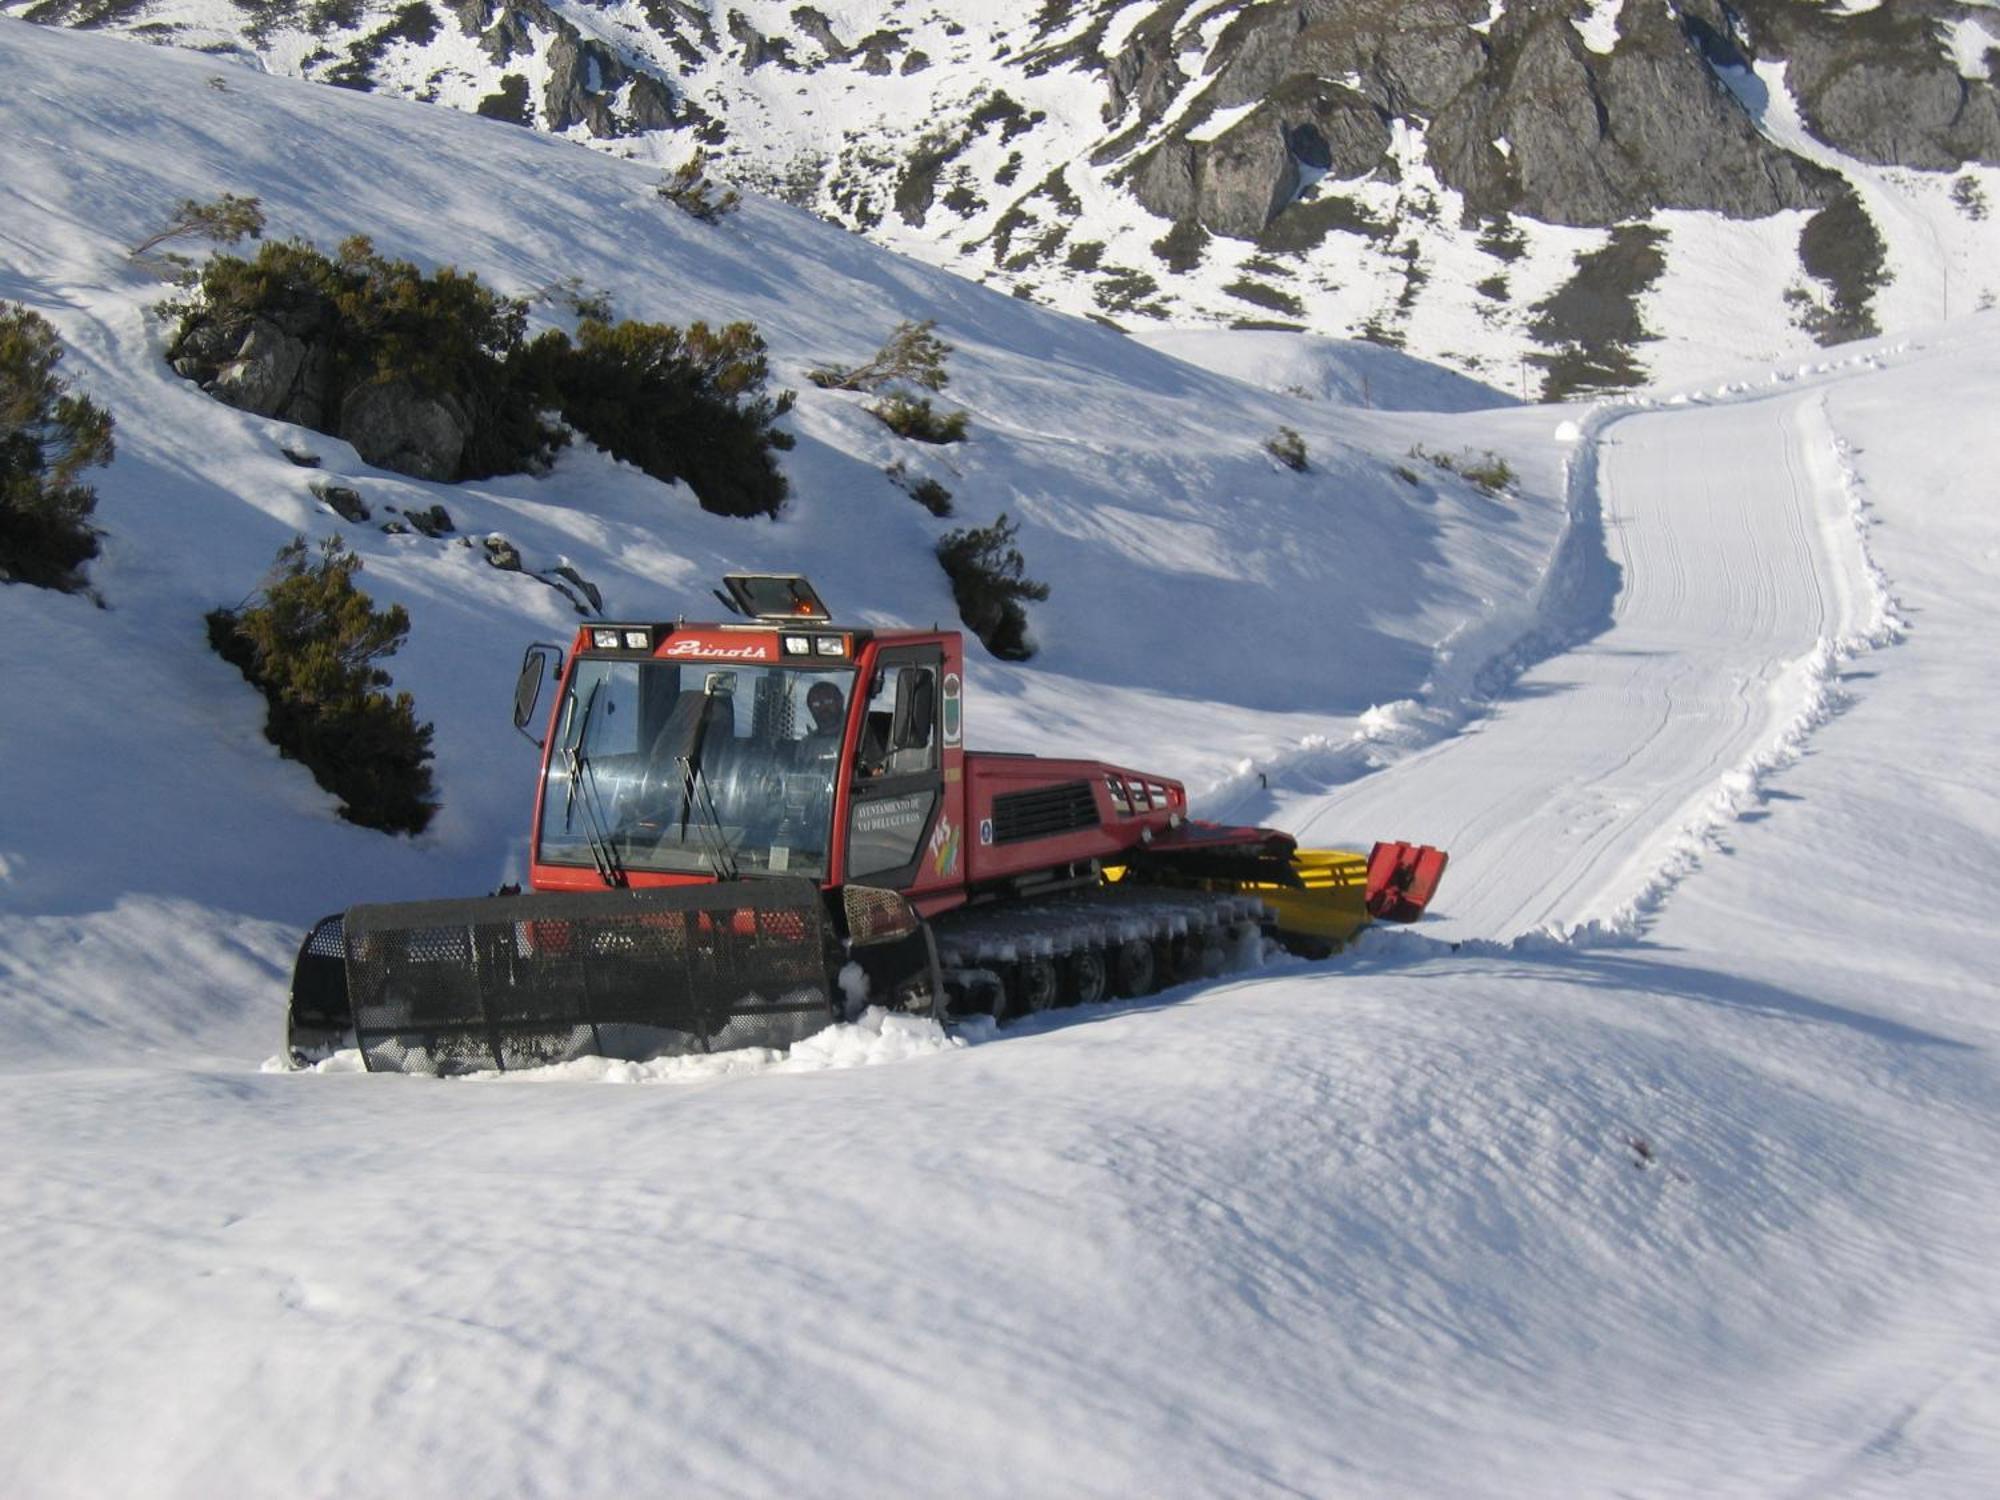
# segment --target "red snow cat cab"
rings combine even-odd
[[[1266,934],[1307,955],[1332,953],[1372,919],[1414,922],[1434,893],[1447,857],[1433,848],[1378,842],[1370,854],[1300,850],[1286,833],[1190,820],[1183,785],[1163,776],[1099,761],[967,750],[962,636],[956,631],[885,631],[839,626],[802,576],[730,575],[724,622],[588,623],[569,647],[530,646],[516,693],[515,724],[528,731],[548,676],[560,683],[542,738],[529,893],[354,908],[320,922],[300,950],[287,1018],[294,1058],[357,1044],[368,1068],[433,1073],[527,1067],[591,1054],[637,1060],[681,1052],[784,1046],[870,1003],[945,1018],[978,1010],[1007,1018],[1220,972],[1260,953]]]

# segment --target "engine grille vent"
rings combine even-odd
[[[993,805],[994,842],[1002,845],[1099,826],[1100,818],[1090,783],[1082,780],[996,796]]]

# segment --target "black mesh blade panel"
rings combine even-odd
[[[302,945],[294,967],[287,1023],[287,1046],[311,1048],[333,1045],[352,1024],[347,986],[342,915],[332,915],[317,923]]]
[[[758,1045],[784,1047],[832,1020],[825,926],[818,889],[808,881],[776,880],[636,891],[524,896],[356,907],[345,915],[347,978],[357,1039],[369,1069],[440,1073],[531,1066],[591,1054],[638,1060],[676,1053]]]

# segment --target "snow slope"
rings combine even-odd
[[[1614,410],[1389,413],[1273,394],[950,281],[758,202],[716,236],[660,213],[619,163],[406,107],[236,76],[195,119],[148,111],[198,61],[0,22],[1,130],[15,151],[0,185],[0,289],[59,323],[80,385],[119,414],[121,457],[102,482],[106,605],[0,588],[0,765],[0,1321],[0,1494],[616,1494],[1985,1496],[2000,1488],[2000,1208],[1990,892],[2000,884],[2000,744],[1983,678],[1996,616],[2000,528],[1986,494],[2000,436],[1963,418],[2000,400],[2000,327],[1985,315],[1846,358]],[[972,519],[1013,509],[1034,570],[1055,581],[1037,663],[976,668],[967,712],[1005,741],[1106,749],[1186,774],[1202,802],[1349,832],[1364,808],[1466,831],[1432,926],[1164,997],[949,1038],[875,1020],[774,1059],[720,1059],[657,1088],[263,1072],[298,924],[350,898],[479,888],[506,873],[528,772],[495,746],[516,649],[574,620],[554,591],[424,540],[358,532],[368,584],[417,619],[396,675],[438,722],[444,825],[414,845],[358,833],[260,741],[254,700],[200,645],[199,610],[238,597],[291,529],[331,530],[276,447],[300,434],[219,409],[160,370],[148,288],[119,255],[175,197],[251,188],[284,232],[370,231],[389,252],[462,261],[515,288],[573,268],[635,315],[753,316],[784,367],[862,353],[895,316],[939,316],[976,436],[946,477]],[[792,509],[775,525],[727,523],[585,451],[544,479],[435,488],[364,470],[339,443],[312,446],[379,504],[431,504],[602,583],[612,609],[673,608],[728,562],[812,561],[828,596],[871,619],[949,610],[926,552],[938,527],[879,477],[894,445],[845,401],[803,392]],[[1502,451],[1524,478],[1492,501],[1408,452]],[[1317,473],[1281,471],[1256,446],[1281,421],[1307,437]],[[1257,373],[1226,345],[1203,362]]]
[[[1159,5],[1151,0],[1051,0],[1028,6],[973,0],[810,7],[779,0],[631,5],[565,0],[521,6],[418,7],[381,0],[302,6],[231,0],[0,0],[0,12],[116,30],[203,52],[226,78],[250,70],[355,83],[469,112],[512,76],[544,125],[581,42],[606,50],[580,81],[604,89],[603,65],[650,70],[724,131],[705,133],[710,164],[726,180],[783,197],[911,257],[1080,316],[1109,317],[1134,330],[1231,327],[1258,320],[1344,336],[1371,335],[1523,395],[1547,349],[1542,303],[1577,274],[1579,257],[1604,248],[1609,232],[1515,219],[1517,244],[1463,218],[1464,201],[1429,166],[1423,121],[1397,120],[1389,171],[1309,182],[1301,198],[1347,202],[1353,222],[1295,250],[1219,236],[1203,244],[1194,265],[1159,248],[1175,226],[1142,206],[1122,179],[1145,150],[1191,119],[1194,139],[1212,139],[1245,114],[1231,36],[1245,3]],[[1646,334],[1628,353],[1656,381],[1701,379],[1721,361],[1771,362],[1815,347],[1800,312],[1828,295],[1801,264],[1802,211],[1742,222],[1709,212],[1658,211],[1648,222],[1666,232],[1664,273],[1637,301]],[[1885,241],[1884,285],[1872,299],[1878,327],[1897,334],[2000,297],[2000,219],[1980,207],[2000,193],[2000,168],[1971,162],[1954,173],[1877,168],[1827,148],[1803,130],[1777,68],[1756,74],[1721,69],[1767,136],[1848,179]],[[686,161],[700,126],[593,138],[573,99],[560,107],[569,138],[660,168]],[[1600,0],[1572,17],[1589,48],[1607,51],[1620,33],[1621,5]],[[1988,56],[1976,18],[1936,35],[1964,71]],[[1126,44],[1170,29],[1175,41],[1148,62]],[[599,100],[632,131],[630,83]],[[1132,98],[1159,88],[1160,117],[1142,127]]]

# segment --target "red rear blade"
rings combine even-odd
[[[1430,846],[1396,842],[1379,842],[1373,848],[1369,857],[1365,901],[1369,913],[1380,920],[1411,923],[1421,916],[1435,892],[1449,859],[1445,852]]]

